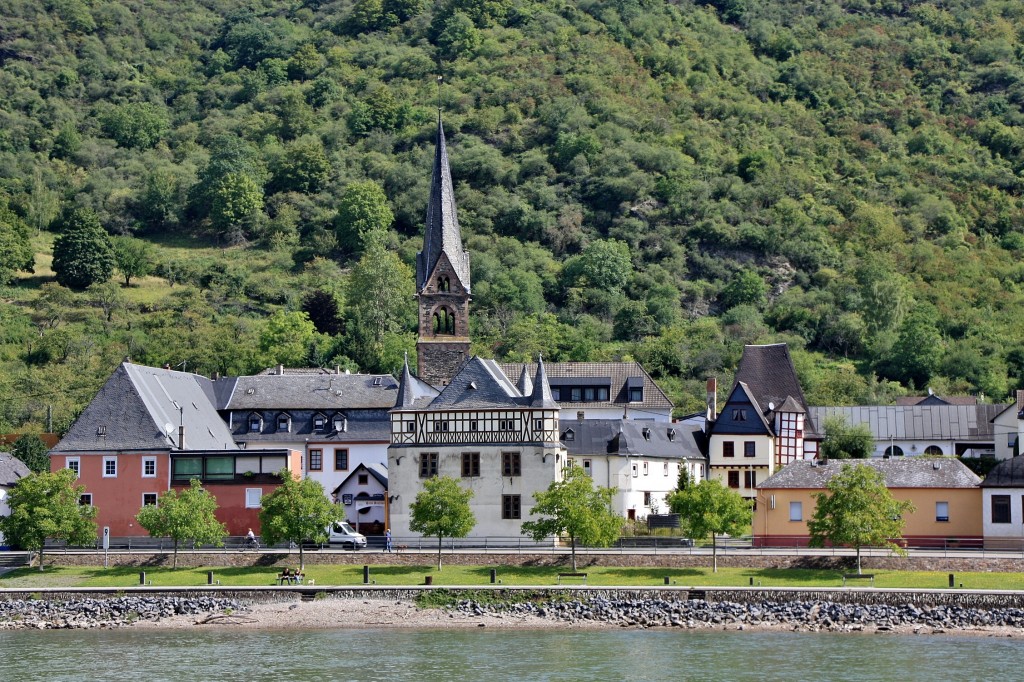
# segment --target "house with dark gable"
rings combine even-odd
[[[717,413],[717,385],[714,379],[708,381],[708,448],[710,476],[750,499],[755,499],[758,485],[781,468],[793,461],[816,458],[821,438],[811,417],[786,344],[746,345],[735,377],[735,382],[721,412]]]
[[[158,495],[170,489],[184,489],[195,477],[218,499],[218,519],[227,525],[229,534],[244,534],[249,527],[257,529],[261,497],[280,486],[279,472],[283,470],[299,475],[301,464],[300,453],[283,446],[254,452],[241,449],[216,409],[214,383],[207,377],[124,362],[117,368],[50,454],[51,470],[73,469],[86,490],[81,503],[96,506],[98,527],[108,527],[112,536],[138,536],[146,534],[134,519],[143,505],[157,503]]]

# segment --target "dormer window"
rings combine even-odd
[[[651,432],[650,428],[643,428],[642,430],[642,434],[645,441],[649,441],[651,437]]]
[[[644,398],[643,391],[644,382],[643,377],[629,377],[627,380],[628,398],[629,402],[643,402]]]
[[[248,430],[252,433],[259,433],[262,429],[262,417],[257,414],[251,414],[248,421],[249,426]]]
[[[323,414],[318,414],[313,417],[313,428],[316,433],[321,433],[325,430],[326,426],[326,418]]]
[[[670,442],[674,442],[675,434],[675,429],[671,428],[667,430],[667,435],[668,439]]]
[[[568,429],[564,432],[562,440],[566,441],[570,441],[570,442],[575,440],[575,434],[572,429]]]
[[[291,423],[291,417],[285,413],[281,413],[277,418],[277,432],[289,432]]]
[[[347,431],[347,419],[342,415],[336,415],[333,419],[333,428],[335,432],[341,433]]]

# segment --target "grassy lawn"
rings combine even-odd
[[[652,568],[586,567],[587,586],[661,586],[666,575],[678,586],[748,586],[751,580],[762,587],[837,587],[842,585],[842,572],[829,570],[721,568],[716,575],[710,568]],[[27,567],[0,576],[0,588],[69,587],[126,587],[138,585],[140,568],[52,567],[43,572]],[[280,569],[272,567],[213,567],[172,569],[153,567],[144,569],[153,586],[173,587],[207,585],[207,571],[213,570],[216,580],[227,586],[272,586]],[[490,566],[447,566],[439,573],[434,565],[402,566],[370,566],[370,579],[380,585],[406,586],[423,584],[425,575],[433,575],[433,584],[444,586],[489,585]],[[917,571],[874,571],[876,587],[899,588],[948,588],[948,573]],[[497,576],[503,585],[556,585],[558,573],[566,571],[564,567],[508,567],[497,567]],[[1024,573],[1000,573],[966,572],[956,574],[956,583],[967,589],[1009,589],[1024,590]],[[305,573],[319,585],[362,585],[362,566],[310,565]],[[869,586],[869,581],[854,581],[854,586]]]

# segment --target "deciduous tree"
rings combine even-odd
[[[469,503],[473,496],[473,491],[461,488],[457,480],[450,477],[439,477],[435,476],[423,482],[423,490],[419,492],[410,507],[410,530],[428,536],[436,536],[438,540],[438,554],[437,561],[438,571],[442,571],[442,542],[445,537],[458,538],[467,536],[476,524],[476,520]]]
[[[215,513],[218,506],[216,499],[210,492],[203,488],[199,480],[191,479],[189,488],[179,491],[172,489],[159,496],[157,505],[147,505],[142,507],[136,518],[138,522],[152,537],[170,537],[173,541],[173,568],[177,568],[177,556],[179,544],[184,541],[191,540],[198,544],[223,545],[223,538],[227,532],[226,526],[216,519]]]
[[[262,508],[259,515],[263,540],[268,545],[286,541],[299,545],[300,570],[304,570],[304,542],[322,543],[328,539],[327,528],[345,519],[344,507],[330,502],[321,483],[309,478],[295,479],[287,469],[278,473],[283,484],[262,499]]]
[[[857,571],[861,574],[861,548],[867,546],[886,547],[904,556],[906,552],[897,542],[901,538],[905,522],[903,516],[916,510],[911,502],[894,499],[885,484],[884,474],[869,465],[844,463],[840,472],[826,483],[827,492],[815,494],[816,509],[808,525],[811,547],[823,547],[826,542],[836,546],[851,546],[856,549]]]
[[[84,289],[94,283],[106,281],[111,277],[115,263],[110,238],[102,226],[95,212],[90,209],[74,209],[61,220],[62,226],[61,233],[54,242],[52,267],[59,284],[74,289]]]
[[[710,534],[712,538],[713,556],[713,571],[717,573],[717,534],[739,535],[750,525],[752,512],[750,503],[734,491],[724,486],[718,480],[708,480],[670,494],[667,500],[671,512],[679,514],[686,523],[694,538],[702,539]]]
[[[392,224],[394,217],[383,189],[379,184],[373,181],[354,182],[347,186],[339,204],[335,225],[339,246],[347,253],[361,253],[370,246],[371,242],[381,242]]]
[[[49,449],[41,437],[35,434],[23,434],[11,446],[11,454],[28,466],[33,473],[44,473],[50,471]]]
[[[34,473],[19,481],[10,492],[7,501],[11,510],[10,516],[0,517],[0,533],[13,545],[38,553],[39,571],[43,571],[45,540],[50,539],[65,540],[68,544],[83,545],[94,542],[97,536],[97,527],[94,521],[96,509],[90,505],[80,505],[79,500],[85,486],[76,485],[76,473],[68,468],[54,473]]]
[[[121,274],[124,279],[125,287],[129,287],[131,279],[147,276],[152,271],[154,264],[153,251],[149,243],[135,238],[122,236],[113,238],[112,243],[116,268]]]
[[[870,458],[874,450],[874,441],[870,429],[864,424],[853,426],[849,425],[843,416],[831,416],[826,418],[824,422],[825,436],[821,449],[821,457],[829,459],[865,459]]]
[[[617,538],[622,526],[622,519],[612,510],[611,501],[616,489],[593,485],[593,479],[580,467],[570,466],[563,469],[563,480],[550,483],[547,490],[534,493],[534,505],[530,513],[542,517],[535,521],[527,521],[522,524],[522,533],[530,536],[536,541],[553,536],[569,536],[573,570],[577,571],[576,543],[588,546],[608,546]]]

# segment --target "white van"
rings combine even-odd
[[[334,523],[328,530],[328,540],[329,544],[338,544],[350,549],[364,549],[367,544],[367,540],[365,536],[357,532],[351,525],[346,522]]]

